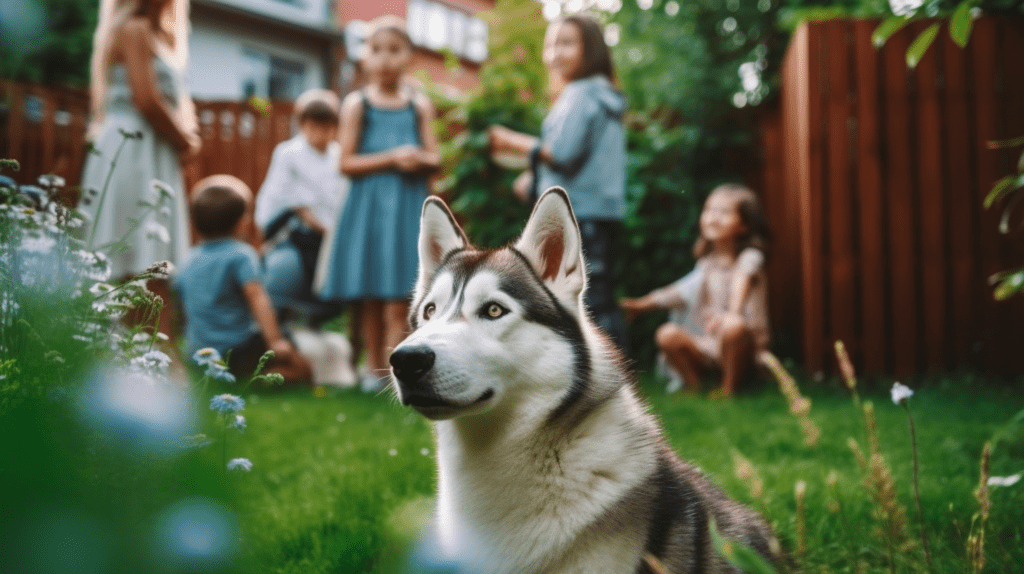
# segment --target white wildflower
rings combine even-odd
[[[59,175],[51,174],[40,175],[37,181],[41,185],[45,187],[64,187],[66,183],[65,179]]]
[[[165,374],[171,362],[171,358],[160,350],[150,350],[141,356],[133,358],[130,363],[132,367],[137,369]]]
[[[46,234],[41,236],[29,236],[23,238],[19,246],[19,250],[32,253],[39,253],[43,254],[50,253],[56,245],[56,240]]]
[[[1020,480],[1024,474],[1019,473],[1017,474],[1003,477],[995,476],[990,477],[987,482],[987,486],[1000,486],[1005,487],[1012,486]]]
[[[907,400],[913,395],[913,390],[906,386],[898,382],[893,384],[891,391],[891,396],[893,403],[898,405]]]
[[[235,458],[228,462],[227,465],[228,470],[241,470],[246,472],[251,471],[253,465],[251,461],[245,458]]]
[[[170,235],[166,227],[153,219],[146,221],[144,228],[145,233],[148,238],[155,239],[166,244],[170,243]]]

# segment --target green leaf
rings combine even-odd
[[[918,35],[918,36],[909,48],[906,55],[906,59],[908,67],[913,68],[919,63],[924,54],[933,42],[938,33],[940,25],[939,22],[931,25]]]
[[[910,20],[910,16],[893,16],[888,18],[879,25],[872,34],[872,40],[874,47],[879,48],[884,45],[893,34],[905,26]]]
[[[1016,147],[1024,145],[1024,135],[1019,137],[1003,140],[996,140],[987,142],[988,149],[999,149]]]
[[[1013,184],[1016,178],[1011,175],[1002,178],[995,183],[984,201],[984,206],[986,209],[990,208],[993,204],[1014,189]]]
[[[977,4],[977,0],[963,0],[958,5],[950,19],[949,30],[950,28],[950,36],[957,45],[964,49],[968,41],[972,30],[973,22],[973,18],[971,14],[971,9]]]
[[[776,570],[758,553],[750,547],[737,541],[725,538],[718,530],[715,522],[712,518],[709,525],[712,544],[716,551],[731,565],[748,574],[777,574]]]
[[[1004,209],[999,224],[999,230],[1002,234],[1006,234],[1010,233],[1009,222],[1013,212],[1024,197],[1024,193],[1020,193],[1018,192],[1011,197]],[[1024,184],[1024,174],[1023,174],[1017,178],[1017,188]]]
[[[1005,272],[1002,278],[998,282],[993,291],[993,295],[996,300],[1004,300],[1019,292],[1024,291],[1024,268],[1013,272]]]

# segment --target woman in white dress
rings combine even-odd
[[[181,161],[197,153],[201,144],[194,108],[184,80],[188,25],[188,0],[102,0],[92,59],[91,103],[93,116],[88,135],[93,147],[83,171],[81,208],[89,217],[84,236],[90,249],[102,251],[109,257],[112,278],[119,281],[142,272],[157,261],[167,260],[174,264],[181,262],[189,245],[189,220]],[[173,328],[172,306],[166,304],[159,330],[169,336]],[[167,301],[169,290],[167,280],[152,280],[148,287]],[[163,182],[165,191],[159,192],[153,181]]]

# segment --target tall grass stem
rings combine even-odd
[[[118,159],[127,141],[135,138],[124,132],[121,132],[122,140],[118,146],[112,159],[110,164],[110,168],[106,176],[99,198],[96,211],[97,216],[102,212],[102,208],[109,190],[109,185],[116,167]],[[93,251],[93,244],[98,226],[94,219],[87,243],[87,251]]]
[[[919,470],[918,451],[916,437],[916,431],[913,417],[906,400],[901,402],[907,412],[912,443],[913,469],[913,478],[915,498],[924,554],[929,571],[933,570],[930,548],[928,540],[927,531],[919,489]]]

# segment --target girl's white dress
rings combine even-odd
[[[177,264],[183,261],[189,244],[189,219],[183,173],[179,154],[171,142],[163,138],[135,108],[125,65],[119,62],[111,67],[108,81],[106,111],[101,131],[86,162],[81,182],[82,196],[79,207],[89,218],[82,238],[91,240],[91,247],[102,251],[110,258],[112,279],[117,279],[142,272],[154,262],[164,260]],[[172,109],[178,109],[183,98],[188,97],[182,72],[157,55],[152,60],[161,94]],[[171,197],[161,197],[153,182],[161,182],[171,193]],[[125,139],[121,131],[141,134],[141,139]],[[109,173],[109,182],[105,198],[102,193]],[[111,174],[111,163],[117,155],[117,160]],[[146,207],[144,201],[157,207]],[[119,155],[117,150],[124,143]]]

